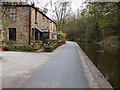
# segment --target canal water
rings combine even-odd
[[[106,46],[102,46],[95,44],[88,43],[78,42],[78,43],[86,54],[87,54],[90,59],[100,71],[109,82],[114,88],[118,88],[118,83],[119,85],[118,78],[120,75],[118,72],[118,68],[119,60],[120,57],[118,52],[118,48],[114,47]]]

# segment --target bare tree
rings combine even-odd
[[[43,13],[46,14],[48,11],[48,6],[52,6],[52,0],[45,0],[47,1],[43,0],[27,0],[25,1],[29,4],[34,4],[36,8],[37,7],[43,9]],[[49,8],[49,10],[50,10],[50,9]]]
[[[71,9],[71,2],[70,1],[66,2],[67,1],[64,1],[60,2],[56,3],[55,2],[54,7],[52,11],[53,12],[52,17],[54,21],[55,19],[57,26],[58,31],[59,30],[63,30],[63,29],[65,25],[66,23],[67,25],[67,21],[68,19],[71,15],[72,14]]]
[[[40,0],[30,0],[28,1],[35,4],[35,6],[36,6],[43,9],[43,11],[45,14],[48,13],[52,19],[56,22],[57,26],[58,31],[59,30],[62,30],[67,22],[68,18],[70,17],[72,13],[71,10],[72,9],[71,6],[71,1],[70,0],[66,1],[61,0],[57,0],[53,2],[53,0],[48,0],[44,1]],[[49,12],[44,12],[47,10]]]
[[[67,22],[67,20],[71,15],[72,14],[71,9],[71,1],[70,0],[66,1],[60,0],[52,1],[54,0],[45,0],[47,1],[43,0],[27,0],[27,2],[32,3],[34,3],[36,7],[42,8],[44,13],[46,14],[50,14],[49,15],[56,23],[57,24],[57,28],[58,30],[62,30]]]

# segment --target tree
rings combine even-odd
[[[68,22],[64,27],[64,33],[65,31],[67,35],[67,39],[70,40],[72,39],[77,40],[93,42],[99,42],[105,39],[106,38],[110,38],[112,36],[116,38],[118,38],[118,40],[120,40],[119,37],[120,39],[119,31],[120,33],[119,25],[120,27],[119,18],[120,14],[118,13],[120,13],[119,8],[120,3],[118,2],[107,2],[109,3],[105,2],[103,3],[101,2],[89,2],[88,4],[87,2],[86,8],[83,9],[80,16],[79,12],[80,12],[79,10],[78,14],[75,14],[70,17],[69,18],[67,21]],[[111,40],[112,42],[112,39]]]
[[[88,17],[88,23],[94,23],[94,25],[92,25],[96,28],[95,32],[96,30],[96,34],[94,36],[96,35],[96,39],[97,37],[98,39],[97,41],[101,40],[103,38],[108,36],[108,37],[112,35],[115,36],[117,36],[119,28],[118,30],[118,28],[119,20],[118,22],[119,13],[118,15],[119,11],[119,8],[118,3],[114,2],[115,3],[109,2],[108,3],[106,2],[101,3],[103,2],[90,2],[86,5],[88,6],[83,10],[82,14],[84,17],[85,15],[87,19]],[[89,30],[90,29],[86,30],[88,32]],[[89,24],[88,27],[90,27]],[[92,33],[94,30],[93,28],[93,30]]]
[[[52,17],[54,20],[55,21],[56,21],[58,31],[59,30],[63,30],[64,27],[67,23],[67,21],[72,13],[71,10],[71,2],[70,1],[68,2],[63,1],[61,2],[56,3],[55,2],[54,7],[52,11],[53,13]]]

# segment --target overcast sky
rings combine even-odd
[[[73,11],[76,11],[78,8],[81,9],[80,6],[82,5],[84,4],[82,4],[84,0],[72,0],[72,4],[71,4]]]
[[[85,1],[85,0],[52,0],[52,3],[54,5],[55,2],[62,2],[62,1],[71,1],[71,7],[73,12],[76,12],[77,11],[77,9],[81,9],[81,7],[80,7],[83,4],[83,1]],[[50,13],[51,5],[49,2],[50,2],[51,0],[36,0],[36,4],[38,7],[43,8],[46,5],[46,7],[49,10],[47,14],[49,16],[52,14]],[[35,0],[34,0],[35,3]],[[37,1],[39,1],[37,2]],[[38,2],[39,2],[39,3]],[[49,4],[48,4],[49,3]],[[53,7],[54,7],[54,6]]]

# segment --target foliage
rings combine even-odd
[[[69,1],[60,1],[56,2],[56,4],[54,5],[54,9],[51,11],[53,12],[52,16],[55,21],[56,21],[58,31],[59,30],[63,30],[64,26],[66,25],[67,21],[72,13],[71,10],[71,2]]]
[[[10,44],[9,42],[9,44],[4,47],[6,47],[8,51],[20,51],[29,52],[33,52],[40,49],[42,47],[40,45],[42,44],[37,43],[32,44],[34,45],[27,45],[26,41],[21,41],[21,44],[23,45]]]
[[[56,41],[49,41],[45,43],[44,44],[44,49],[45,47],[44,51],[46,52],[50,52],[57,48],[59,46],[65,43],[65,41],[63,40],[60,40]]]
[[[28,45],[27,44],[27,42],[23,40],[21,40],[21,44],[24,46]]]
[[[64,39],[66,38],[66,33],[61,32],[63,31],[58,31],[61,33],[61,38]]]
[[[29,45],[25,46],[17,45],[18,46],[14,45],[13,45],[6,46],[7,50],[10,51],[21,51],[30,52],[34,51],[34,48],[33,47]]]
[[[36,45],[34,48],[35,50],[39,50],[40,49],[40,45]]]
[[[69,21],[65,26],[62,31],[66,33],[67,34],[66,38],[68,39],[66,40],[77,40],[89,42],[97,42],[104,41],[103,39],[107,37],[116,36],[114,37],[120,38],[120,27],[119,27],[120,25],[119,20],[118,18],[120,17],[119,10],[120,10],[119,7],[120,3],[118,2],[88,2],[86,8],[85,7],[82,11],[78,12],[77,13],[79,14],[75,14],[71,16],[69,20],[66,21]]]

